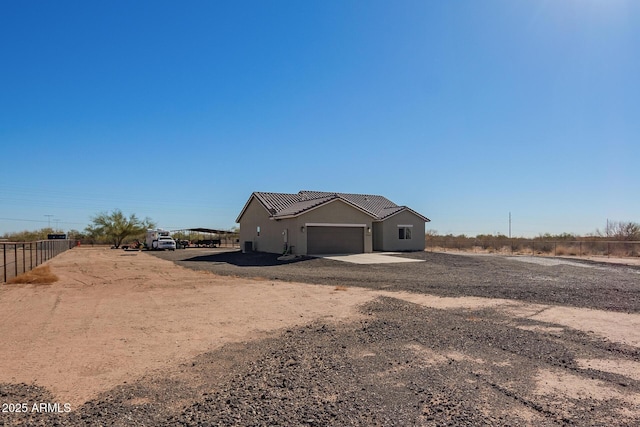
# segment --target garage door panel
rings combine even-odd
[[[307,253],[312,254],[330,254],[353,253],[364,253],[364,227],[342,227],[320,226],[309,226],[307,229]]]

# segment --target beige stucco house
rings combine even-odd
[[[251,250],[270,253],[319,254],[364,253],[375,251],[410,251],[425,250],[425,224],[429,219],[405,206],[399,206],[382,196],[311,191],[301,191],[296,194],[260,192],[253,192],[236,220],[240,225],[240,240],[243,250]]]

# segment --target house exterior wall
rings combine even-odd
[[[385,251],[402,251],[425,250],[425,223],[423,219],[409,211],[403,211],[382,221],[376,221],[369,215],[341,200],[336,200],[306,212],[296,217],[277,220],[271,219],[266,208],[253,196],[240,219],[240,245],[244,249],[245,242],[250,241],[255,251],[274,253],[283,253],[285,242],[283,233],[286,229],[287,243],[294,254],[307,254],[307,224],[364,224],[364,252],[369,253],[374,250]],[[411,239],[399,239],[398,230],[398,225],[411,225]],[[257,227],[260,227],[260,234],[257,233]]]
[[[380,223],[374,224],[382,224],[374,228],[374,232],[382,231],[381,236],[376,236],[376,242],[381,241],[380,250],[376,243],[376,250],[391,251],[419,251],[425,249],[425,221],[409,211],[403,211],[386,219]],[[411,228],[411,239],[399,239],[398,225],[414,225]]]
[[[290,232],[290,236],[295,236],[295,244],[292,240],[291,244],[295,245],[294,253],[299,254],[307,254],[307,245],[306,224],[311,223],[334,224],[365,224],[364,239],[364,252],[369,253],[373,251],[372,234],[371,230],[372,224],[372,217],[344,202],[340,200],[336,200],[323,206],[309,211],[295,218],[295,225]],[[304,231],[301,230],[304,225]]]
[[[267,211],[257,199],[253,198],[247,207],[240,219],[240,240],[241,248],[244,249],[245,241],[252,241],[254,251],[274,253],[282,253],[284,249],[284,238],[282,234],[291,221],[287,220],[279,221],[271,220]],[[260,232],[258,236],[257,227],[260,227]],[[292,234],[289,230],[288,235]]]

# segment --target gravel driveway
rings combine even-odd
[[[444,253],[416,252],[397,256],[427,261],[418,263],[359,265],[326,259],[305,257],[295,261],[277,261],[277,255],[260,253],[245,254],[218,249],[187,249],[170,252],[153,252],[154,255],[192,269],[212,271],[217,274],[245,277],[260,277],[298,282],[343,286],[355,286],[373,289],[399,290],[443,296],[472,296],[510,299],[545,304],[551,304],[635,313],[640,312],[640,267],[623,266],[581,261],[534,257],[473,256]]]

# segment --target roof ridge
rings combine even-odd
[[[325,192],[315,191],[304,191],[304,190],[297,193],[300,197],[301,195],[301,200],[312,200],[324,198],[338,195],[338,193]],[[311,193],[317,193],[315,194],[309,194]]]

